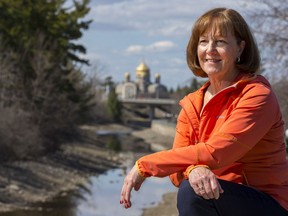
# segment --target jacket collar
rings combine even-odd
[[[191,93],[183,98],[179,103],[182,107],[182,108],[186,107],[186,112],[193,112],[193,110],[197,110],[199,112],[201,111],[203,98],[206,90],[210,84],[209,80],[201,87],[195,92]],[[231,85],[219,92],[228,91],[232,91],[235,89],[242,88],[249,83],[254,82],[260,82],[266,85],[270,86],[268,81],[262,76],[261,75],[251,74],[239,73],[239,74],[232,83]],[[199,118],[199,116],[196,117]]]
[[[231,88],[235,88],[235,89],[248,83],[252,81],[257,78],[257,75],[255,74],[251,74],[239,73],[232,83],[231,85],[224,89]],[[208,81],[197,91],[199,94],[203,96],[206,90],[210,84],[210,81]]]

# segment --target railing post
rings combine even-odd
[[[153,105],[149,105],[149,118],[151,122],[154,118],[155,116],[155,107]]]

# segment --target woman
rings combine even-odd
[[[284,138],[284,124],[278,103],[269,83],[263,76],[255,74],[259,71],[260,59],[258,49],[247,24],[240,14],[234,10],[223,8],[216,8],[207,12],[198,19],[193,28],[191,37],[187,47],[187,62],[194,75],[202,77],[208,77],[209,81],[197,91],[186,96],[180,102],[182,109],[179,114],[177,123],[173,149],[152,154],[140,158],[125,179],[122,189],[120,201],[127,208],[131,207],[130,197],[132,188],[139,190],[145,178],[150,176],[163,177],[169,175],[172,182],[175,186],[179,187],[177,205],[180,216],[232,216],[255,216],[288,215],[288,164],[286,158]]]

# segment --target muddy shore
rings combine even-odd
[[[119,167],[125,159],[125,154],[116,154],[111,151],[107,151],[107,147],[105,142],[95,135],[97,131],[104,130],[121,131],[125,133],[132,133],[127,143],[133,143],[145,152],[148,145],[155,149],[163,149],[170,148],[174,137],[162,135],[150,129],[136,130],[121,125],[111,124],[113,125],[89,126],[84,126],[80,128],[85,135],[85,140],[78,142],[64,144],[59,152],[31,161],[18,161],[0,165],[0,213],[23,209],[33,209],[37,203],[42,203],[51,201],[54,197],[65,196],[70,192],[85,184],[90,176],[100,174],[109,169]],[[150,216],[159,215],[172,216],[177,215],[176,204],[176,193],[170,193],[163,196],[163,199],[160,204],[154,207],[143,210],[143,216]]]

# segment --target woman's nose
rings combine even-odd
[[[216,47],[214,41],[209,41],[207,45],[207,50],[208,54],[210,52],[215,52],[216,51]]]

